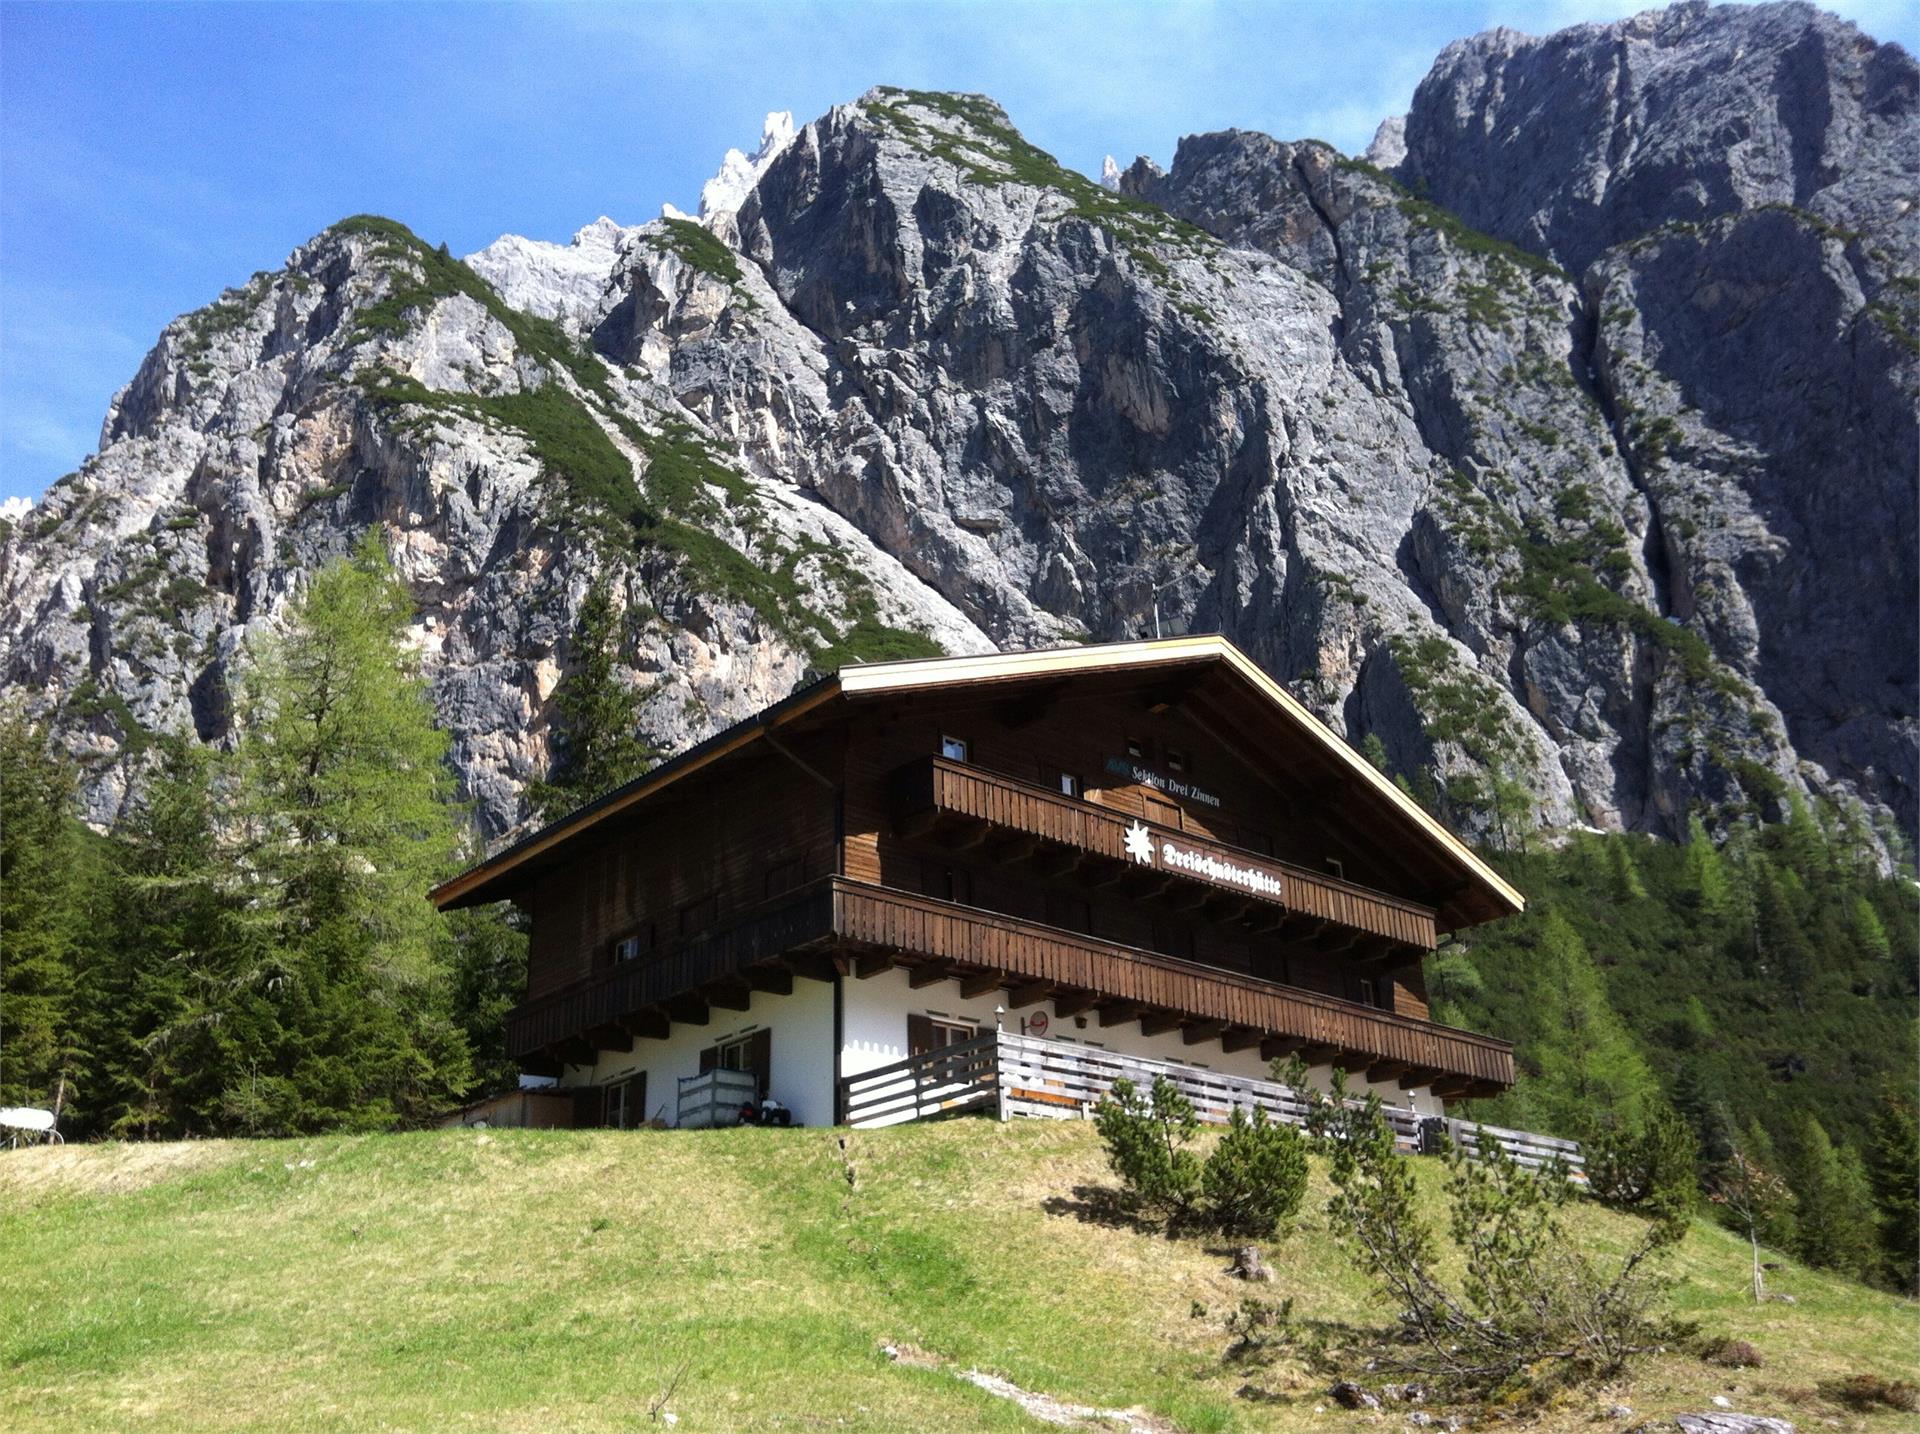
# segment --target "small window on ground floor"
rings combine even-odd
[[[749,1071],[756,1076],[757,1098],[765,1099],[769,1091],[770,1067],[770,1030],[762,1029],[728,1039],[702,1051],[699,1060],[700,1072],[717,1069]]]
[[[605,1090],[604,1123],[607,1128],[620,1129],[637,1129],[646,1121],[646,1072],[640,1072],[632,1077],[612,1084]]]

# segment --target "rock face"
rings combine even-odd
[[[100,452],[13,526],[0,550],[0,671],[98,759],[94,813],[106,821],[139,768],[142,733],[183,725],[218,741],[247,633],[273,621],[313,566],[380,522],[414,588],[438,702],[490,834],[523,820],[519,788],[546,760],[548,705],[579,599],[596,573],[611,577],[632,615],[624,655],[659,743],[679,746],[846,658],[1219,629],[1468,828],[1499,834],[1580,823],[1675,834],[1695,808],[1723,820],[1813,791],[1874,822],[1913,822],[1919,289],[1906,214],[1916,129],[1912,60],[1802,6],[1667,12],[1533,41],[1502,31],[1448,48],[1402,125],[1384,125],[1367,162],[1242,131],[1185,139],[1169,172],[1143,159],[1102,185],[1055,165],[984,98],[877,90],[729,164],[700,221],[596,222],[564,247],[507,237],[458,266],[385,221],[348,221],[167,332],[108,416]]]

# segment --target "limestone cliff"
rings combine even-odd
[[[1024,140],[990,99],[879,89],[730,161],[697,220],[591,224],[568,246],[505,238],[460,265],[385,221],[349,220],[167,331],[107,417],[100,452],[13,526],[0,550],[0,671],[98,759],[93,811],[107,821],[139,766],[142,733],[179,725],[221,739],[227,686],[248,630],[273,619],[313,565],[381,522],[421,603],[420,632],[463,778],[492,834],[523,820],[519,788],[546,760],[548,697],[566,665],[571,616],[594,573],[611,573],[630,613],[624,658],[659,743],[679,746],[846,658],[1220,629],[1470,829],[1587,824],[1674,834],[1696,807],[1725,819],[1813,791],[1881,823],[1914,822],[1920,292],[1911,214],[1920,76],[1910,58],[1802,5],[1679,9],[1534,40],[1501,31],[1450,47],[1368,162],[1240,131],[1185,139],[1167,172],[1141,160],[1108,187],[1063,168]]]

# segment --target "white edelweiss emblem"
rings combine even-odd
[[[1153,846],[1151,833],[1140,822],[1136,822],[1127,829],[1124,835],[1125,848],[1137,863],[1152,865]]]

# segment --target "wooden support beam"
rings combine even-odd
[[[1128,863],[1107,859],[1101,859],[1088,856],[1086,865],[1082,869],[1082,880],[1088,886],[1095,889],[1105,888],[1120,882],[1128,873],[1130,868]]]
[[[1114,1002],[1100,1005],[1098,1009],[1098,1023],[1101,1028],[1108,1028],[1128,1023],[1137,1017],[1140,1009],[1137,1004],[1129,1002]]]
[[[1341,1047],[1322,1043],[1309,1043],[1301,1046],[1300,1053],[1309,1066],[1314,1066],[1333,1063],[1346,1054]]]
[[[626,1031],[615,1024],[590,1027],[586,1033],[586,1040],[596,1051],[630,1053],[633,1048],[633,1037]]]
[[[758,965],[747,969],[746,978],[753,990],[770,994],[787,995],[792,993],[794,976],[792,971],[783,967],[770,965]]]
[[[897,834],[904,839],[916,839],[927,836],[935,830],[940,823],[941,813],[938,808],[927,808],[896,821],[895,828]]]
[[[1010,1009],[1018,1009],[1037,1004],[1046,998],[1053,989],[1052,983],[1044,981],[1033,981],[1014,986],[1009,992],[1006,1003]]]
[[[1226,1022],[1214,1020],[1196,1022],[1186,1025],[1182,1030],[1182,1041],[1184,1045],[1191,1046],[1202,1045],[1222,1035],[1226,1028]]]
[[[730,979],[710,983],[700,988],[700,994],[712,1006],[737,1012],[745,1012],[751,1008],[751,988],[744,981]]]
[[[839,973],[832,953],[823,951],[791,954],[784,958],[783,965],[795,975],[809,980],[833,981]]]
[[[549,1048],[563,1063],[571,1065],[589,1065],[594,1063],[599,1053],[585,1040],[575,1037],[561,1040]]]
[[[1262,1033],[1255,1029],[1246,1027],[1231,1027],[1223,1034],[1221,1040],[1223,1054],[1233,1054],[1262,1044]]]
[[[1083,1013],[1093,1008],[1099,999],[1095,993],[1087,991],[1072,991],[1055,994],[1053,1001],[1056,1017],[1066,1019]]]
[[[1036,875],[1051,879],[1065,878],[1081,864],[1084,852],[1071,846],[1057,845],[1051,848],[1036,853],[1029,863]]]
[[[908,978],[911,989],[922,989],[953,977],[954,973],[953,964],[950,960],[936,959],[924,963],[911,970]]]
[[[1037,853],[1041,845],[1040,838],[1029,834],[1021,833],[990,845],[987,853],[988,859],[1000,864],[1019,864],[1027,861]]]
[[[967,974],[960,979],[960,994],[963,999],[973,999],[984,995],[1004,985],[1007,979],[1004,973],[997,970],[990,970]]]
[[[1263,1059],[1270,1061],[1282,1059],[1304,1050],[1308,1043],[1299,1037],[1265,1037],[1260,1042],[1260,1053]]]
[[[957,852],[970,850],[982,844],[993,831],[991,824],[975,819],[969,825],[958,830],[949,844],[950,850]]]
[[[1149,1012],[1140,1017],[1141,1032],[1144,1037],[1150,1037],[1165,1033],[1181,1026],[1183,1018],[1177,1014],[1166,1012]]]
[[[1370,1083],[1379,1083],[1396,1079],[1411,1068],[1406,1062],[1390,1061],[1376,1061],[1367,1068],[1366,1077]]]
[[[626,1030],[636,1037],[650,1039],[666,1039],[670,1032],[671,1023],[665,1011],[655,1006],[623,1016],[621,1023]]]
[[[1424,1086],[1431,1086],[1441,1073],[1432,1070],[1415,1067],[1401,1076],[1398,1083],[1401,1090],[1414,1090]]]
[[[857,979],[865,980],[890,970],[898,963],[897,953],[890,951],[881,951],[861,954],[856,956],[853,963],[853,973]]]
[[[666,1003],[668,1012],[673,1020],[700,1026],[709,1025],[710,1011],[707,1002],[694,995],[683,995],[671,999]]]
[[[1474,1083],[1470,1078],[1459,1076],[1447,1076],[1433,1082],[1432,1091],[1435,1096],[1443,1100],[1460,1099]]]
[[[559,1059],[544,1052],[537,1052],[519,1057],[518,1064],[523,1074],[537,1077],[556,1078],[563,1073],[563,1064]]]

